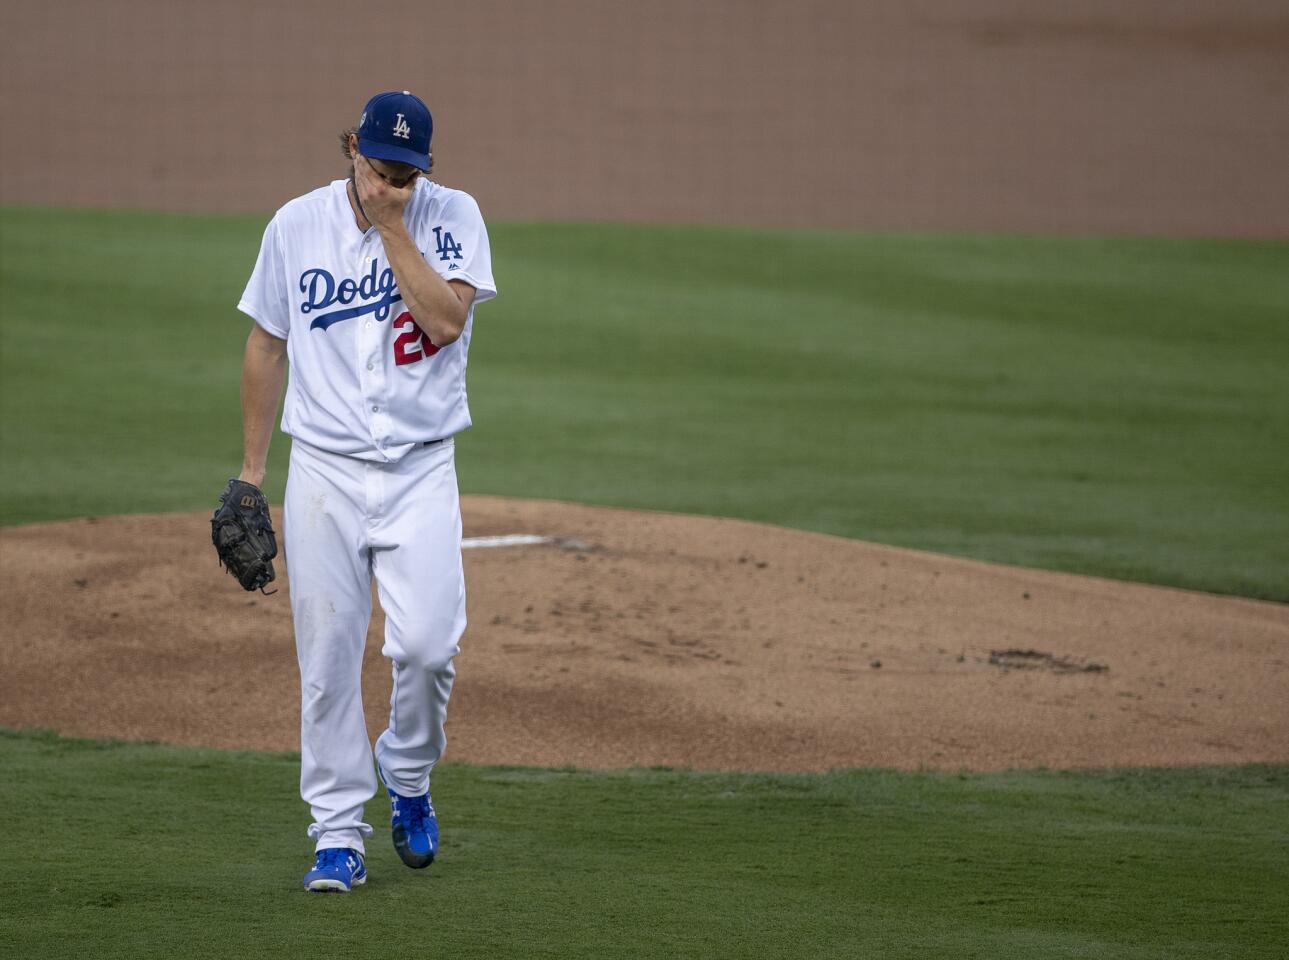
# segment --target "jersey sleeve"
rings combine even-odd
[[[489,240],[484,222],[476,201],[466,193],[457,193],[444,207],[441,223],[432,223],[425,258],[447,281],[462,281],[474,286],[476,293],[473,303],[477,304],[495,297],[497,292],[493,276]]]
[[[289,331],[290,309],[286,286],[285,269],[278,221],[276,217],[266,227],[256,264],[237,308],[249,316],[270,334],[281,339],[286,339]]]

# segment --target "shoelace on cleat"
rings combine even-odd
[[[347,848],[328,848],[318,852],[314,870],[326,870],[340,868],[348,868],[347,860],[352,854]]]
[[[428,833],[428,822],[433,813],[429,803],[428,796],[404,797],[400,795],[395,802],[399,815],[403,820],[409,833],[417,832]]]

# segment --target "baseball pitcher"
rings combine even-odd
[[[465,376],[475,306],[496,295],[485,223],[472,196],[430,181],[432,115],[421,99],[403,90],[378,94],[367,103],[356,128],[341,135],[350,175],[295,199],[278,210],[264,232],[259,256],[238,307],[254,321],[246,346],[241,389],[245,455],[240,476],[229,482],[212,523],[220,558],[246,589],[262,589],[273,580],[276,537],[262,493],[272,425],[289,367],[281,429],[292,437],[283,530],[301,685],[301,795],[312,809],[316,861],[303,880],[308,891],[347,891],[366,880],[364,803],[376,793],[378,775],[391,800],[393,845],[409,868],[427,867],[438,851],[438,825],[430,795],[430,773],[445,749],[444,723],[466,611],[453,436],[470,425]],[[393,687],[388,726],[375,743],[375,766],[364,720],[360,681],[373,578],[387,619],[382,653],[392,661]]]

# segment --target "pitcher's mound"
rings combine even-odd
[[[469,496],[464,506],[467,537],[536,534],[551,542],[466,550],[470,618],[450,712],[449,760],[603,767],[650,765],[804,771],[846,766],[973,768],[1098,766],[1289,760],[1289,606],[986,564],[737,521]],[[248,596],[217,566],[203,514],[116,517],[0,530],[3,642],[0,646],[0,725],[205,745],[293,750],[298,748],[298,683],[287,593]],[[384,726],[391,677],[380,653],[380,614],[369,635],[364,699],[373,736]]]

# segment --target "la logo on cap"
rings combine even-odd
[[[431,167],[430,148],[433,131],[433,119],[427,106],[418,97],[406,92],[390,91],[374,95],[365,106],[358,130],[359,152],[365,157],[414,166],[424,172]]]

